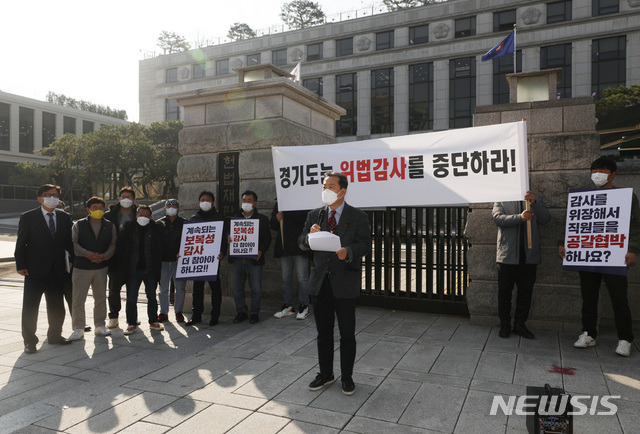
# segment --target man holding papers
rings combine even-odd
[[[342,379],[342,390],[345,395],[351,395],[356,390],[352,375],[356,352],[355,327],[355,313],[356,301],[361,289],[361,258],[372,250],[368,216],[363,212],[345,203],[348,183],[346,176],[341,173],[332,171],[325,174],[323,185],[322,199],[326,206],[313,210],[308,214],[303,231],[299,238],[300,247],[304,250],[310,250],[314,237],[324,238],[317,248],[321,249],[333,247],[331,251],[315,250],[310,275],[309,286],[318,333],[317,342],[320,372],[309,385],[309,390],[319,390],[334,382],[333,365],[334,342],[333,335],[335,318],[337,317],[340,333],[340,359]],[[332,244],[329,233],[336,235]],[[339,244],[335,238],[339,238]]]

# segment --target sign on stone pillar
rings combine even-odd
[[[239,193],[239,152],[222,152],[218,154],[218,195],[220,202],[220,208],[224,215],[228,217],[234,215],[239,208],[238,201]]]

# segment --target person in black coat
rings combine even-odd
[[[175,280],[178,261],[177,261],[185,219],[177,215],[180,208],[179,202],[175,199],[170,199],[165,202],[165,217],[161,218],[158,223],[162,233],[163,245],[162,262],[159,297],[160,305],[160,313],[158,319],[159,323],[168,320],[169,302],[169,293],[171,280],[174,279],[175,283],[175,296],[174,309],[176,317],[176,321],[180,323],[184,322],[182,311],[184,303],[185,293],[186,281],[181,279]]]
[[[233,321],[235,323],[241,322],[248,318],[252,324],[259,322],[259,316],[261,301],[262,270],[265,263],[265,253],[268,249],[271,241],[271,235],[269,227],[269,218],[257,211],[258,197],[255,192],[248,190],[241,194],[242,204],[242,211],[237,214],[236,218],[243,219],[259,219],[259,227],[258,258],[253,258],[229,257],[229,261],[232,265],[233,279],[233,291],[234,299],[237,311],[237,315]],[[245,280],[248,278],[251,292],[251,309],[248,316],[244,293]]]
[[[215,208],[215,197],[212,191],[202,191],[199,196],[199,202],[200,210],[189,220],[194,222],[217,221],[225,221],[224,215]],[[199,280],[193,281],[193,316],[185,325],[193,325],[202,321],[202,314],[204,310],[204,291],[205,281]],[[218,325],[222,299],[222,291],[220,274],[218,274],[217,280],[207,281],[211,292],[211,303],[212,305],[211,316],[209,324],[212,326]],[[226,253],[228,245],[227,238],[226,224],[225,223],[221,243],[221,251],[218,256],[218,260],[222,259]]]
[[[69,215],[56,209],[61,191],[60,187],[50,184],[45,184],[37,189],[37,198],[41,206],[25,213],[20,216],[15,252],[16,268],[18,273],[25,277],[22,314],[22,334],[25,346],[25,353],[30,354],[35,353],[38,340],[36,333],[39,306],[43,293],[46,299],[49,327],[47,335],[49,344],[67,344],[72,343],[61,336],[65,313],[63,297],[63,288],[67,267],[65,258],[68,251],[72,254],[69,262],[73,262],[73,247],[71,234],[72,222]]]
[[[299,306],[297,313],[297,319],[302,320],[309,316],[309,298],[308,283],[309,257],[308,253],[301,250],[298,243],[298,237],[302,232],[308,211],[279,211],[277,199],[270,220],[270,225],[272,230],[276,231],[276,237],[274,243],[274,257],[280,259],[282,273],[283,303],[279,311],[273,315],[277,318],[282,318],[286,316],[296,314],[296,310],[293,301],[293,276],[294,268],[297,277]]]

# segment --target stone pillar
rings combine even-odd
[[[394,66],[394,135],[408,135],[409,127],[409,69],[408,65]]]
[[[434,120],[434,130],[444,130],[448,129],[449,123],[449,60],[439,60],[434,62],[434,109],[435,113]]]
[[[182,156],[178,163],[178,176],[182,182],[178,196],[185,217],[190,217],[198,209],[198,193],[203,190],[215,191],[219,203],[217,168],[218,152],[239,152],[239,191],[252,190],[258,194],[258,209],[260,213],[270,216],[276,196],[271,146],[299,146],[335,143],[335,120],[345,113],[344,109],[321,98],[314,93],[284,77],[278,77],[193,92],[174,96],[179,106],[184,108],[184,128],[180,134],[179,149]],[[262,291],[263,311],[269,311],[279,306],[282,300],[282,286],[279,262],[273,258],[273,242],[271,248],[264,254],[267,261],[263,273]],[[220,271],[223,290],[223,314],[235,315],[230,270],[227,260],[223,260]],[[191,302],[191,294],[187,294],[186,312]],[[204,303],[211,303],[208,295]]]
[[[323,98],[330,102],[335,103],[336,97],[336,75],[325,75],[322,77],[323,83]]]
[[[574,41],[572,49],[572,95],[591,95],[591,55],[591,40],[582,40],[580,41]]]
[[[371,70],[357,71],[357,137],[368,138],[371,133]]]
[[[482,62],[480,57],[476,57],[476,98],[477,106],[491,105],[493,102],[493,62]]]
[[[13,154],[19,154],[19,104],[11,104],[9,110],[10,120],[9,118],[10,125],[10,129],[9,133],[10,139],[10,152]]]
[[[34,150],[42,150],[42,109],[34,109],[34,135],[33,133],[34,139]]]

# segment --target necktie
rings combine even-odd
[[[337,225],[336,218],[335,220],[335,215],[336,211],[334,210],[332,210],[328,221],[328,227],[330,232],[333,233]]]
[[[49,219],[48,223],[48,227],[52,238],[55,238],[56,229],[53,217],[53,213],[49,212],[47,215]]]

